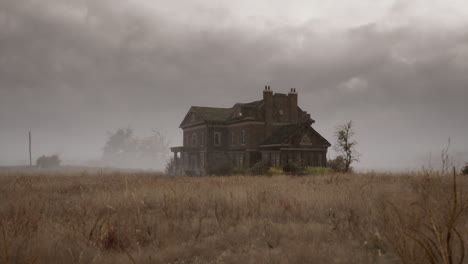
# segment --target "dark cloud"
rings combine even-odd
[[[36,154],[58,152],[66,159],[90,159],[98,157],[107,131],[131,124],[141,134],[149,133],[150,129],[157,128],[166,132],[174,144],[180,144],[180,132],[177,127],[190,105],[231,106],[234,102],[255,100],[260,97],[262,86],[269,83],[276,92],[285,92],[292,86],[299,90],[301,107],[310,112],[317,121],[316,127],[331,141],[335,126],[349,119],[355,120],[362,154],[361,168],[405,168],[421,166],[423,158],[442,149],[448,137],[452,137],[452,147],[459,157],[466,158],[468,143],[465,137],[468,131],[468,86],[468,26],[455,30],[431,29],[420,25],[384,28],[378,22],[350,29],[336,29],[326,33],[316,21],[298,26],[276,26],[260,28],[222,24],[230,15],[226,9],[200,10],[203,21],[213,21],[213,26],[177,23],[166,13],[147,10],[138,5],[105,0],[97,1],[26,1],[6,0],[0,4],[0,163],[14,163],[23,160],[27,130],[34,130]]]

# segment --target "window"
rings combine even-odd
[[[235,132],[232,132],[231,135],[231,144],[234,145],[235,145]]]
[[[272,153],[271,156],[271,163],[273,167],[279,167],[280,165],[280,153]]]
[[[244,162],[243,158],[243,154],[238,154],[237,159],[237,166],[241,168],[243,167],[243,160]]]
[[[311,152],[308,156],[308,166],[314,166],[314,159],[313,161],[314,157],[314,154],[312,153]]]
[[[203,146],[205,143],[205,137],[204,132],[201,132],[201,145]]]
[[[196,146],[197,144],[197,135],[198,134],[194,133],[192,135],[192,146]]]
[[[311,140],[308,136],[309,135],[304,135],[301,140],[300,145],[312,145],[312,141]]]
[[[246,144],[246,134],[245,130],[242,130],[241,138],[243,139],[241,139],[242,141],[241,140],[243,146],[244,145]]]
[[[193,170],[197,170],[198,168],[198,163],[197,156],[195,155],[190,155],[189,166],[190,169]]]
[[[214,145],[216,146],[220,146],[221,144],[221,132],[214,132]]]

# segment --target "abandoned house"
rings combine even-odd
[[[281,167],[293,161],[305,166],[326,166],[326,153],[331,144],[312,127],[314,121],[307,112],[303,111],[298,105],[298,94],[293,87],[288,94],[274,93],[268,85],[263,91],[263,99],[248,103],[236,103],[232,108],[221,108],[192,106],[179,126],[183,129],[183,146],[170,148],[174,155],[174,169],[176,173],[195,175],[202,175],[215,173],[220,166],[229,166],[241,168],[247,168],[262,160],[271,166]]]

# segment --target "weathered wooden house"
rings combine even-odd
[[[326,153],[331,144],[312,127],[314,121],[307,112],[303,111],[298,105],[298,94],[293,87],[288,94],[274,93],[268,85],[263,91],[263,100],[246,103],[236,103],[232,108],[191,107],[180,125],[183,130],[183,146],[170,148],[174,155],[175,169],[177,173],[186,173],[196,175],[212,174],[219,166],[229,166],[242,168],[249,167],[262,160],[273,166],[281,167],[292,161],[300,163],[305,166],[326,166]]]

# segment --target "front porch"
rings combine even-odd
[[[175,175],[185,175],[198,176],[206,174],[206,151],[200,151],[199,149],[183,147],[172,147],[170,152],[173,152],[173,156],[174,164],[172,173]]]
[[[319,148],[293,148],[284,147],[277,149],[265,149],[261,150],[262,161],[274,167],[284,167],[286,164],[294,162],[302,166],[319,167],[326,167],[326,150]]]

